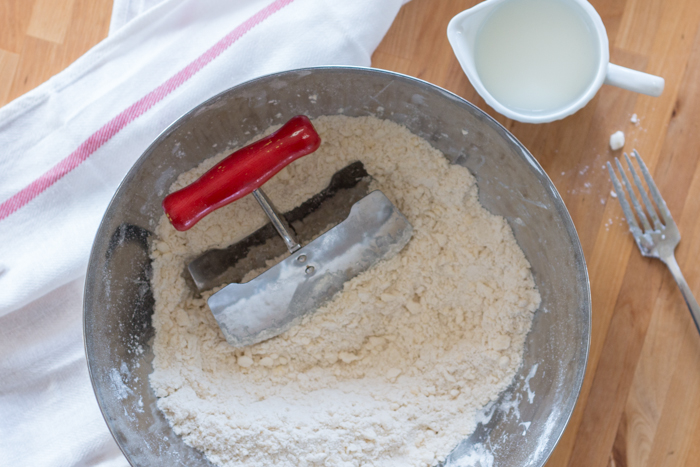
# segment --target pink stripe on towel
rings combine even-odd
[[[229,33],[200,56],[162,84],[116,116],[84,141],[78,148],[20,191],[5,201],[0,206],[0,222],[24,206],[77,167],[103,145],[125,127],[190,79],[194,75],[223,52],[254,27],[285,6],[295,0],[277,0],[259,11]]]

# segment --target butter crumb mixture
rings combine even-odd
[[[444,459],[455,446],[475,429],[474,414],[509,385],[521,361],[525,337],[540,301],[528,264],[504,218],[492,215],[479,204],[475,180],[465,167],[450,164],[441,153],[400,125],[371,117],[320,117],[313,122],[323,141],[319,150],[289,165],[265,185],[265,191],[282,213],[290,210],[326,187],[335,172],[359,159],[381,189],[415,227],[413,237],[401,253],[351,280],[334,300],[285,334],[240,351],[228,346],[203,298],[195,298],[185,282],[183,272],[187,263],[209,248],[226,246],[247,236],[268,221],[254,199],[249,196],[209,215],[188,232],[177,232],[163,215],[152,250],[154,295],[155,361],[150,383],[159,398],[158,404],[177,434],[219,466],[431,466]],[[223,158],[225,153],[180,176],[170,190],[183,188]]]

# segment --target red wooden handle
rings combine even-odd
[[[261,186],[286,166],[295,160],[313,152],[319,147],[321,140],[307,116],[300,115],[294,117],[274,133],[233,153],[188,186],[165,197],[162,204],[165,212],[173,226],[180,231],[188,230],[207,214],[245,196]]]

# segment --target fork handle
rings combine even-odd
[[[672,274],[679,287],[685,301],[690,311],[697,329],[700,333],[700,307],[688,285],[675,258],[674,254],[672,253],[665,258],[662,259]]]

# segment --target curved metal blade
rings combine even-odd
[[[294,254],[247,283],[232,283],[210,297],[208,303],[228,342],[235,347],[247,346],[273,337],[289,329],[300,321],[302,317],[317,310],[343,288],[345,282],[370,268],[380,260],[395,256],[408,242],[412,234],[412,226],[403,215],[382,192],[374,191],[353,205],[347,219]]]
[[[260,229],[243,239],[225,248],[209,250],[191,262],[188,266],[189,277],[193,280],[192,287],[194,292],[200,292],[233,282],[239,283],[249,271],[267,267],[268,260],[278,257],[286,252],[285,245],[270,222]],[[372,180],[364,168],[362,162],[357,161],[336,172],[333,176],[328,187],[283,216],[294,231],[299,241],[303,244],[308,243],[329,225],[335,226],[348,217],[351,206],[369,193],[369,186]]]

